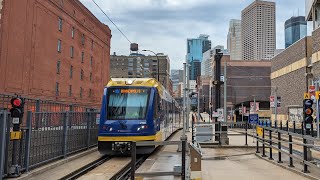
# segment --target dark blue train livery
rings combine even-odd
[[[105,88],[104,91],[101,109],[99,130],[98,139],[98,149],[102,154],[111,155],[130,155],[130,142],[135,141],[162,141],[166,139],[174,132],[181,127],[182,121],[179,119],[182,118],[178,104],[175,100],[165,89],[159,82],[152,78],[112,78]],[[150,153],[154,150],[155,146],[146,146],[144,147],[137,147],[137,154],[146,154]]]

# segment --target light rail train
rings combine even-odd
[[[182,126],[180,107],[176,101],[159,82],[152,78],[113,78],[108,83],[104,90],[100,116],[99,132],[98,137],[98,149],[100,153],[108,155],[130,155],[130,142],[135,141],[162,141],[166,139],[174,132]],[[149,154],[154,150],[155,146],[137,146],[137,154]]]

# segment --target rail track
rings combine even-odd
[[[108,161],[114,157],[112,156],[102,156],[102,157],[84,166],[77,170],[72,172],[61,178],[59,179],[62,180],[73,180],[78,178],[82,176],[98,166]]]

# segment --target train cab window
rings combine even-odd
[[[110,88],[112,89],[108,89],[108,93],[107,102],[108,100],[107,109],[107,120],[142,120],[146,119],[146,114],[147,110],[150,91],[150,89],[144,88]]]

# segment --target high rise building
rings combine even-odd
[[[227,49],[226,48],[225,50],[223,45],[218,45],[213,48],[203,53],[203,59],[201,63],[201,76],[212,76],[212,60],[214,56],[216,53],[216,49],[220,49],[222,51],[219,51],[225,55],[229,55],[229,53]]]
[[[255,0],[255,1],[243,10],[242,9],[241,22],[242,49],[242,60],[269,60],[273,57],[276,45],[276,41],[275,10],[275,2],[264,1],[260,0]]]
[[[241,34],[241,20],[233,19],[231,19],[229,23],[229,29],[227,43],[227,48],[230,54],[231,61],[232,60],[242,60],[242,53]]]
[[[182,83],[183,81],[183,70],[171,70],[171,74],[172,86],[174,95],[176,95],[178,90],[179,83]]]
[[[304,16],[300,16],[296,17],[292,17],[289,19],[285,21],[285,48],[286,48],[307,35],[307,21],[306,21]]]
[[[153,78],[157,79],[158,75],[158,58],[159,60],[159,81],[165,88],[169,89],[170,61],[169,56],[162,54],[157,54],[157,56],[146,56],[139,54],[138,56],[134,54],[129,56],[118,56],[114,54],[110,56],[110,77],[113,78]]]
[[[190,71],[190,79],[192,80],[196,80],[197,77],[201,75],[201,66],[197,66],[198,69],[197,70],[195,66],[192,65],[199,65],[200,62],[201,64],[203,57],[203,53],[210,49],[211,49],[211,41],[207,39],[210,36],[202,34],[197,38],[187,39],[187,54],[186,59],[187,57],[187,63],[191,64]]]

